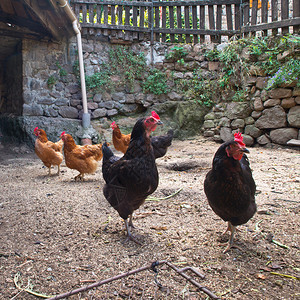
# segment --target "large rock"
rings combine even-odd
[[[284,88],[279,88],[271,90],[268,93],[269,98],[276,98],[274,99],[288,98],[292,96],[292,90]]]
[[[76,108],[68,106],[62,106],[61,108],[60,106],[58,113],[59,111],[59,113],[63,118],[76,119],[78,118],[78,110]]]
[[[225,114],[229,119],[234,120],[232,119],[244,118],[248,117],[251,113],[252,111],[249,103],[247,102],[243,102],[239,103],[237,102],[233,102],[228,104],[226,110]]]
[[[232,140],[233,140],[233,136],[231,128],[226,127],[222,127],[220,130],[220,136],[222,140],[222,141],[226,142]]]
[[[285,145],[289,140],[293,139],[297,139],[298,134],[298,130],[295,128],[279,128],[281,129],[276,129],[271,131],[270,133],[270,137],[273,143]]]
[[[269,138],[265,135],[263,135],[257,138],[257,142],[261,145],[265,145],[270,143],[271,142]]]
[[[246,125],[244,133],[247,135],[249,135],[253,137],[254,138],[255,138],[259,137],[262,133],[262,131],[258,128],[253,125]]]
[[[295,106],[290,109],[288,113],[288,122],[290,126],[300,128],[300,106]]]
[[[262,112],[262,116],[255,122],[255,126],[259,128],[260,129],[273,129],[285,127],[287,124],[286,118],[286,114],[284,110],[281,106],[275,106],[275,107],[267,109],[266,109]]]
[[[33,103],[32,105],[27,104],[23,104],[23,115],[26,116],[43,116],[43,110],[41,106]]]

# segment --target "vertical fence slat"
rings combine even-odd
[[[215,23],[214,10],[214,6],[212,5],[208,5],[208,11],[209,27],[212,30],[216,29],[215,28]],[[211,42],[217,42],[217,40],[216,36],[212,36],[214,35],[210,36]]]
[[[80,20],[80,5],[79,4],[75,4],[74,9],[75,14],[78,20]]]
[[[261,0],[261,11],[262,23],[268,23],[268,0]],[[267,36],[267,30],[264,30],[263,32],[263,36]]]
[[[108,7],[106,4],[103,9],[104,19],[104,24],[108,24]]]
[[[82,22],[83,24],[87,23],[87,6],[88,5],[84,4],[82,6]]]
[[[95,12],[94,14],[95,10],[95,6],[94,4],[90,4],[89,7],[89,22],[92,24],[94,24],[94,20]]]
[[[154,7],[150,6],[148,8],[148,21],[149,19],[148,28],[150,28],[151,29],[150,34],[151,34],[150,39],[152,44],[153,42],[153,36],[154,38],[153,34],[152,29],[154,26],[154,20],[153,16],[154,18],[153,12],[154,14],[153,8]]]
[[[298,0],[293,0],[293,16],[294,18],[299,17],[300,17],[300,1]],[[298,33],[299,35],[300,31],[300,25],[297,25],[293,27],[293,31],[294,33]]]
[[[234,25],[235,30],[240,30],[241,28],[241,13],[240,6],[239,4],[235,4],[234,7],[234,23],[235,27]]]
[[[122,25],[123,21],[122,18],[123,11],[123,7],[122,5],[118,5],[117,8],[118,23],[118,25]]]
[[[217,5],[216,23],[216,28],[217,30],[221,30],[222,26],[222,5]],[[219,43],[221,41],[221,37],[219,36],[217,40],[218,40]]]
[[[114,25],[116,24],[115,11],[115,5],[111,5],[111,24]]]
[[[233,22],[232,11],[232,7],[229,3],[229,5],[226,5],[226,12],[227,28],[229,30],[233,30]],[[229,38],[233,36],[231,35],[229,35]]]
[[[138,11],[136,6],[134,6],[133,9],[132,18],[132,22],[133,26],[137,27],[137,19]]]
[[[258,4],[258,0],[254,0],[252,1],[251,20],[251,25],[256,25],[257,23],[257,14]]]
[[[167,17],[166,10],[166,6],[163,6],[162,9],[162,28],[165,29],[166,29],[167,25],[166,26]],[[166,34],[164,33],[162,33],[162,42],[165,42],[166,40]]]
[[[160,28],[160,7],[155,7],[155,28]],[[155,39],[156,41],[160,41],[160,35],[159,33],[155,33]]]
[[[197,6],[192,6],[192,23],[193,29],[197,29]],[[193,35],[193,40],[194,44],[197,44],[198,42],[198,35],[196,34]]]
[[[278,0],[271,0],[271,9],[272,17],[272,21],[277,21],[278,19]],[[276,28],[277,29],[272,29],[272,33],[273,35],[277,35],[278,33],[278,29]]]
[[[188,6],[184,6],[184,13],[185,27],[186,29],[190,29],[190,12],[189,14],[190,7]],[[186,41],[186,43],[191,43],[191,38],[189,34],[187,34],[185,35]]]
[[[181,12],[181,6],[177,6],[176,8],[177,20],[177,28],[182,29],[182,25]],[[178,40],[181,44],[182,41],[183,43],[182,34],[178,34]]]
[[[200,20],[199,25],[200,29],[205,29],[205,7],[204,5],[200,5],[199,8],[199,14]],[[202,44],[205,40],[205,35],[200,35],[200,41]]]
[[[288,17],[289,9],[289,1],[287,0],[281,0],[281,19],[283,20],[288,19],[289,15]],[[282,33],[285,34],[289,33],[289,28],[287,27],[283,27],[282,29]]]
[[[97,21],[96,19],[97,23],[97,24],[101,24],[101,14],[103,6],[102,6],[98,4],[97,3],[96,9]]]
[[[145,9],[142,5],[140,8],[140,23],[139,27],[144,28]],[[139,33],[139,40],[144,40],[144,33],[140,32],[142,33]]]
[[[174,28],[174,10],[173,6],[170,6],[169,9],[169,15],[170,25],[170,29]],[[173,43],[175,41],[175,37],[174,34],[170,34],[170,41]]]
[[[124,5],[125,17],[125,23],[123,24],[128,25],[130,24],[130,8],[127,4],[125,7]]]

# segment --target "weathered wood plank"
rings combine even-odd
[[[84,4],[82,6],[82,22],[83,24],[87,23],[87,6],[88,5]]]
[[[190,8],[189,6],[185,6],[184,9],[184,13],[185,27],[186,29],[190,29],[190,14],[189,12]],[[187,34],[186,37],[186,43],[191,43],[191,39],[190,35]]]
[[[268,23],[268,0],[261,0],[261,17],[262,23]],[[267,36],[268,33],[266,29],[264,32],[263,30],[263,36]]]
[[[252,3],[252,10],[251,21],[251,25],[256,25],[257,23],[257,16],[258,4],[258,0],[253,0]]]
[[[197,29],[198,28],[197,11],[197,6],[192,6],[192,25],[193,29]],[[198,43],[198,35],[196,34],[197,35],[193,35],[193,43],[196,44]]]
[[[182,27],[181,11],[181,6],[177,6],[176,8],[177,20],[177,28],[181,29]],[[181,43],[183,42],[182,35],[179,35],[178,37],[178,41]]]
[[[177,28],[169,29],[171,28],[161,29],[153,28],[154,33],[155,32],[161,32],[167,34],[190,34],[211,35],[223,35],[227,36],[237,34],[239,33],[239,31],[231,30],[233,31],[225,30],[217,30],[203,29],[205,30],[199,29],[190,29],[180,28],[182,29]],[[112,25],[111,24],[110,29],[117,30],[123,30],[136,31],[140,32],[149,33],[151,32],[151,28],[145,27],[144,28],[122,25]],[[96,28],[100,28],[104,29],[108,26],[104,24],[93,24],[92,26]],[[91,24],[82,24],[82,28],[87,28],[91,27]]]
[[[90,23],[94,23],[94,6],[92,3],[91,6],[90,4],[88,8],[89,14],[89,21]]]
[[[274,22],[278,21],[278,0],[271,0],[271,10],[272,18],[272,22]],[[278,33],[278,28],[271,30],[273,35],[277,35]]]
[[[240,4],[240,0],[200,0],[196,1],[166,1],[162,2],[158,1],[153,1],[153,6],[188,6],[209,5],[217,5],[236,4]],[[152,6],[152,2],[136,1],[113,1],[114,6],[115,5],[124,5],[143,6]],[[90,4],[91,3],[99,4],[99,0],[72,0],[72,3]],[[100,2],[103,5],[107,5],[112,4],[112,0],[105,0]]]
[[[104,24],[108,24],[108,6],[104,6],[103,9],[104,20]]]
[[[208,8],[208,15],[209,23],[209,27],[211,30],[215,29],[215,22],[214,11],[214,7],[213,5],[209,5]],[[217,37],[216,35],[209,37],[211,38],[211,42],[217,42]]]
[[[234,5],[234,26],[235,24],[234,28],[235,30],[239,30],[241,27],[241,12],[240,5]]]
[[[166,26],[167,18],[166,7],[162,7],[162,28],[166,28],[167,24]],[[165,42],[166,40],[166,34],[163,33],[161,36],[162,42]]]
[[[222,28],[222,7],[221,5],[217,5],[216,20],[216,29],[219,30]],[[221,36],[218,36],[216,40],[219,43],[221,40]]]
[[[122,25],[123,23],[122,17],[123,13],[123,7],[122,5],[118,5],[117,8],[117,9],[118,25]]]
[[[160,28],[160,9],[159,7],[155,7],[154,9],[155,19],[155,23],[154,27],[156,28]],[[158,33],[156,33],[154,38],[156,41],[160,41],[160,34]]]
[[[281,0],[281,19],[284,20],[288,19],[289,17],[289,1],[287,0]],[[289,28],[285,27],[283,27],[282,30],[282,34],[287,34],[289,32]]]
[[[125,25],[129,25],[130,21],[130,7],[126,5],[125,7],[124,5],[125,17]]]
[[[111,8],[111,24],[114,25],[116,24],[116,16],[115,18],[116,12],[115,14],[116,9],[115,5],[112,5]]]
[[[300,17],[300,1],[298,0],[294,0],[293,3],[293,17],[295,18]],[[300,31],[300,26],[294,26],[293,29],[294,33],[298,33],[299,35]]]
[[[267,30],[277,28],[300,25],[300,17],[297,18],[284,20],[272,22],[272,23],[265,24],[261,24],[243,27],[241,30],[243,32],[254,32],[262,30]]]
[[[170,6],[169,9],[169,15],[170,25],[170,29],[173,29],[174,27],[174,10],[173,6]],[[173,43],[175,40],[175,38],[173,34],[170,34],[170,41]]]
[[[200,30],[204,30],[205,28],[205,6],[201,5],[200,4],[199,11],[200,21],[199,28]],[[199,31],[200,37],[200,41],[202,44],[205,40],[205,36],[203,34],[201,35]]]

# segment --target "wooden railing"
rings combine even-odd
[[[258,33],[264,35],[281,33],[283,34],[299,32],[300,24],[300,0],[249,0],[213,0],[185,1],[147,1],[71,0],[71,4],[83,28],[83,34],[109,36],[111,40],[146,40],[168,42],[178,42],[195,43],[202,42],[208,39],[213,42],[219,42],[226,37],[227,39],[234,35],[248,35],[252,33]]]

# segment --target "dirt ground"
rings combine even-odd
[[[209,208],[203,189],[203,181],[211,165],[212,158],[219,145],[199,137],[192,140],[174,141],[166,156],[157,160],[160,178],[158,189],[133,216],[136,228],[132,231],[142,245],[138,245],[131,241],[124,243],[125,237],[123,221],[102,195],[103,180],[100,166],[95,175],[87,175],[85,182],[75,182],[73,178],[78,172],[68,169],[63,162],[61,175],[48,177],[47,170],[33,152],[24,147],[5,147],[0,150],[0,178],[1,182],[0,211],[0,299],[37,299],[32,293],[41,296],[62,294],[151,264],[156,261],[167,261],[178,268],[191,267],[205,275],[204,280],[189,271],[184,272],[221,299],[300,299],[299,275],[300,267],[299,263],[300,157],[299,149],[278,149],[250,148],[249,158],[257,186],[256,202],[259,210],[248,223],[240,227],[234,241],[239,248],[234,248],[224,255],[225,246],[220,243],[227,240],[220,237],[227,225]],[[71,299],[208,299],[207,295],[167,265],[163,264],[157,267],[157,273],[149,269],[74,295]]]

